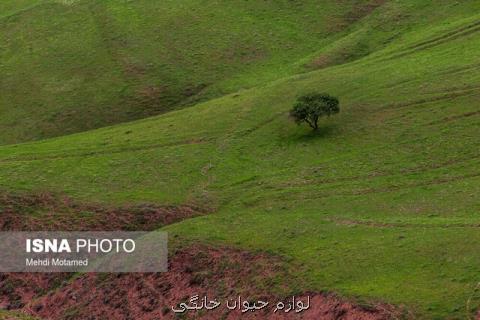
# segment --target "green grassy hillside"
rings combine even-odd
[[[0,147],[0,189],[19,192],[50,191],[67,194],[82,201],[113,203],[153,202],[167,204],[194,204],[212,208],[213,214],[189,220],[164,228],[180,239],[231,245],[254,250],[266,250],[286,257],[304,282],[299,290],[335,290],[343,295],[377,299],[396,304],[405,304],[422,319],[465,318],[479,307],[478,286],[480,270],[479,236],[480,148],[480,3],[444,1],[432,3],[413,1],[387,2],[381,10],[357,25],[358,31],[296,61],[291,67],[321,69],[254,86],[247,68],[241,67],[242,75],[218,82],[211,94],[219,94],[247,83],[253,87],[180,110],[127,124],[31,143]],[[342,111],[337,117],[323,121],[319,133],[313,133],[306,127],[296,126],[288,117],[288,111],[297,96],[310,91],[326,91],[340,98]],[[371,38],[373,42],[363,54],[340,61],[337,52],[348,52],[354,44]],[[259,81],[267,80],[277,69],[259,64]],[[97,84],[111,88],[112,74],[103,73]],[[384,29],[374,29],[375,22],[392,21]],[[318,56],[328,62],[312,64]],[[389,34],[396,36],[384,43],[384,39]],[[368,22],[373,29],[364,28]]]
[[[302,69],[294,63],[319,50],[335,39],[349,32],[349,28],[380,5],[383,1],[287,1],[223,1],[208,3],[196,0],[180,1],[99,1],[91,0],[69,1],[23,0],[0,3],[0,71],[2,78],[0,85],[0,144],[13,143],[76,132],[157,114],[179,107],[285,76]]]
[[[460,19],[477,5],[474,1],[458,3],[448,0],[432,3],[424,1],[351,0],[341,1],[303,1],[277,0],[260,1],[224,0],[210,3],[198,0],[174,1],[15,0],[1,2],[0,7],[0,92],[0,144],[11,144],[83,131],[158,114],[298,73],[348,62],[368,55],[402,40],[404,34],[415,37],[413,30],[437,24],[448,24]]]

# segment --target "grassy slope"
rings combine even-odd
[[[449,16],[433,16],[424,24],[437,23],[429,27],[413,24],[406,26],[390,45],[362,60],[288,78],[157,117],[85,133],[38,142],[0,148],[0,188],[29,191],[52,190],[67,193],[85,201],[124,202],[154,201],[164,203],[192,202],[217,207],[218,213],[185,221],[167,228],[172,234],[185,239],[231,244],[252,249],[266,250],[289,257],[303,280],[302,289],[330,289],[346,294],[406,304],[426,318],[463,318],[469,309],[478,307],[475,288],[479,280],[480,258],[476,245],[480,239],[477,227],[480,223],[478,194],[480,190],[479,145],[480,62],[478,56],[480,46],[479,5],[472,2],[450,7]],[[342,114],[323,123],[319,134],[312,134],[307,128],[295,126],[286,115],[296,95],[313,90],[325,90],[342,98]],[[413,1],[394,4],[384,14],[409,13],[411,19],[417,19],[414,13],[431,10],[425,5]]]
[[[294,64],[300,59],[315,52],[338,37],[348,33],[348,27],[369,13],[352,14],[370,3],[352,0],[342,1],[261,1],[225,0],[209,3],[196,0],[181,1],[103,1],[87,0],[73,1],[23,0],[0,3],[0,73],[3,77],[0,86],[0,144],[15,143],[81,131],[161,113],[176,107],[213,97],[288,75],[303,68]]]

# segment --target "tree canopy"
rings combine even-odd
[[[337,98],[325,93],[312,93],[299,97],[290,112],[290,114],[294,119],[297,124],[306,123],[316,131],[318,128],[318,122],[319,118],[325,116],[329,117],[339,112],[340,110],[339,105],[339,101]]]

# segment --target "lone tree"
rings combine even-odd
[[[290,114],[298,125],[304,122],[308,123],[310,127],[317,131],[318,127],[318,121],[320,117],[326,116],[328,117],[339,112],[339,100],[336,98],[325,93],[312,93],[314,94],[309,94],[299,97],[290,112]]]

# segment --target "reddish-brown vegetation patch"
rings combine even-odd
[[[38,194],[20,195],[0,194],[0,231],[39,231],[43,230],[64,231],[109,231],[113,230],[136,231],[147,231],[191,217],[202,214],[203,210],[189,206],[159,206],[147,204],[119,207],[111,207],[92,204],[81,204],[73,201],[67,197],[61,197],[46,193]],[[0,275],[0,308],[7,309],[18,309],[22,307],[33,299],[59,286],[64,282],[69,280],[72,274],[49,274],[37,273],[29,274],[5,273]]]
[[[301,314],[273,312],[276,302],[285,299],[292,289],[283,285],[292,279],[281,260],[266,254],[256,254],[238,250],[195,245],[172,253],[169,262],[169,271],[165,273],[131,274],[85,274],[76,276],[72,274],[24,274],[16,273],[0,274],[0,308],[25,312],[46,319],[105,319],[122,320],[126,319],[145,320],[178,318],[171,307],[186,301],[193,295],[207,296],[219,300],[225,305],[227,299],[234,299],[240,295],[245,299],[269,301],[271,305],[260,311],[243,313],[238,310],[233,311],[223,307],[208,312],[197,311],[184,314],[179,318],[190,319],[364,319],[390,319],[392,309],[387,306],[362,307],[328,294],[310,294],[311,308]],[[45,194],[41,195],[23,196],[0,195],[0,229],[5,230],[152,230],[160,226],[199,214],[200,210],[190,207],[164,207],[145,205],[117,208],[109,208],[96,205],[77,204],[69,199]],[[300,298],[306,299],[306,294]]]
[[[60,286],[72,276],[71,274],[47,273],[0,273],[0,309],[17,310],[22,308],[36,297],[39,297],[52,290]]]
[[[191,206],[161,206],[149,204],[142,204],[130,206],[115,207],[92,204],[83,204],[75,202],[67,197],[60,197],[45,193],[32,195],[16,195],[6,194],[0,195],[0,230],[7,231],[41,231],[45,230],[68,231],[109,231],[113,230],[136,231],[147,231],[191,217],[199,215],[205,212],[199,208]]]
[[[189,319],[341,319],[361,320],[380,319],[391,319],[393,309],[384,305],[377,305],[372,307],[358,306],[333,295],[323,294],[310,294],[311,307],[301,314],[273,312],[275,304],[285,296],[288,290],[280,285],[289,274],[282,267],[280,260],[265,254],[253,254],[242,251],[222,248],[216,249],[199,246],[195,246],[177,251],[171,258],[169,272],[154,274],[85,274],[65,283],[57,289],[37,299],[32,299],[22,310],[45,319],[134,319],[138,320],[169,319],[177,318],[171,308],[179,303],[186,301],[193,295],[206,296],[217,299],[225,304],[226,300],[241,295],[244,299],[269,301],[270,305],[262,311],[243,313],[237,310],[231,311],[224,307],[220,307],[212,311],[191,311],[178,318]],[[300,297],[306,299],[307,294]]]

